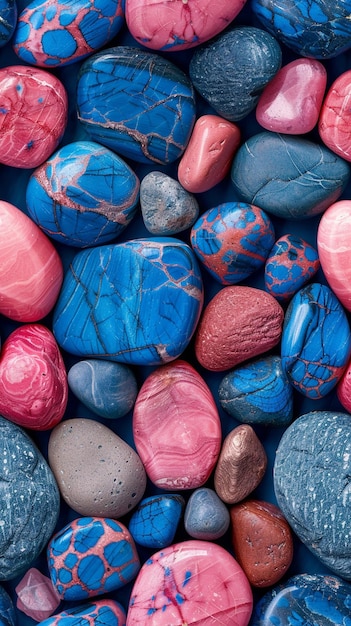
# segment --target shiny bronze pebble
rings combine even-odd
[[[255,587],[264,588],[276,584],[288,570],[293,558],[293,544],[292,533],[289,525],[278,507],[271,503],[257,500],[248,500],[231,507],[230,514],[232,526],[232,542],[235,556],[245,573],[250,583]]]
[[[214,480],[214,484],[217,494],[225,503],[234,504],[243,500],[256,488],[263,478],[267,465],[267,457],[263,446],[259,440],[253,429],[250,425],[244,424],[233,429],[224,440],[215,471]]]

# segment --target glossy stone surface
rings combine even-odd
[[[70,388],[80,401],[92,411],[98,415],[106,419],[117,419],[124,416],[132,409],[137,395],[138,389],[136,379],[132,370],[127,365],[95,359],[89,359],[80,361],[72,366],[68,373],[68,383]]]
[[[230,504],[234,504],[246,498],[260,483],[265,473],[267,466],[267,456],[264,448],[251,426],[246,424],[242,424],[230,431],[224,440],[218,460],[214,476],[214,486],[217,494],[223,502]]]
[[[205,308],[201,319],[198,325],[195,338],[195,351],[196,357],[200,364],[208,370],[221,371],[232,368],[245,361],[268,351],[279,343],[281,336],[284,313],[280,305],[273,297],[261,290],[251,287],[233,285],[224,287],[212,298]]]
[[[157,54],[126,46],[118,46],[93,55],[82,64],[77,83],[77,107],[78,117],[91,138],[115,151],[119,154],[139,162],[163,164],[171,163],[181,156],[188,142],[195,119],[195,103],[193,87],[187,75],[171,62]]]
[[[188,144],[178,166],[178,178],[183,187],[193,193],[201,193],[210,189],[222,181],[229,172],[233,157],[240,144],[241,133],[238,126],[218,116],[209,114],[201,116],[197,119]]]
[[[325,68],[319,61],[312,59],[300,58],[292,61],[281,68],[265,88],[259,99],[256,109],[256,118],[259,124],[264,128],[271,131],[288,134],[302,134],[310,132],[317,124],[327,83],[327,73]]]
[[[49,464],[56,477],[61,495],[67,504],[80,515],[119,518],[131,511],[143,497],[146,485],[146,475],[139,457],[133,448],[106,426],[92,419],[74,418],[62,422],[52,430],[49,440],[48,451]]]
[[[68,396],[67,376],[64,362],[56,342],[50,330],[44,326],[37,324],[28,324],[16,328],[8,337],[4,343],[0,355],[0,414],[18,425],[35,430],[48,430],[60,422],[65,412]]]
[[[16,0],[1,0],[0,5],[0,47],[4,46],[8,43],[12,36],[17,22],[17,13],[18,15]]]
[[[199,206],[195,196],[188,192],[180,183],[163,172],[157,171],[150,172],[142,179],[140,187],[140,203],[144,224],[148,231],[154,235],[169,236],[179,233],[191,227],[198,217],[199,210]]]
[[[0,458],[1,462],[0,473],[2,479],[0,483],[0,498],[1,518],[3,522],[0,538],[0,580],[10,580],[23,573],[38,556],[44,548],[52,534],[58,519],[60,504],[59,493],[55,479],[44,457],[23,429],[0,416]]]
[[[173,541],[185,506],[185,502],[182,496],[177,494],[163,494],[148,497],[142,500],[131,516],[128,527],[135,541],[144,547],[160,549],[170,545]]]
[[[239,121],[248,115],[257,104],[260,92],[274,76],[281,66],[281,50],[277,41],[267,32],[262,29],[249,26],[236,27],[221,35],[194,52],[190,62],[189,71],[190,77],[195,88],[219,115],[230,121]]]
[[[191,495],[187,503],[184,515],[184,524],[186,532],[193,538],[202,540],[213,541],[221,537],[227,532],[230,522],[230,517],[228,509],[213,489],[203,487],[195,490]]]
[[[334,152],[343,158],[347,161],[351,161],[350,134],[350,105],[351,71],[349,70],[339,75],[330,87],[326,95],[321,112],[318,126],[319,134],[323,142]]]
[[[185,350],[193,334],[203,305],[203,291],[201,275],[194,254],[189,246],[176,239],[169,238],[128,240],[124,244],[108,245],[78,252],[66,274],[58,302],[54,312],[53,331],[60,346],[70,353],[85,357],[102,357],[129,364],[155,365],[174,360]],[[124,272],[119,271],[121,266],[125,268]]]
[[[235,190],[243,201],[255,204],[267,212],[282,218],[295,220],[308,218],[320,214],[339,198],[349,180],[350,170],[347,163],[324,146],[301,137],[272,133],[267,131],[251,136],[237,151],[232,165],[231,176]]]
[[[128,225],[136,213],[139,196],[139,181],[133,170],[117,155],[110,150],[91,141],[77,141],[62,147],[43,164],[33,172],[29,179],[26,190],[26,203],[29,215],[47,235],[64,244],[76,247],[89,247],[102,244],[117,238]]]
[[[290,234],[286,234],[279,238],[275,243],[268,256],[265,266],[265,289],[280,302],[285,303],[316,274],[320,266],[320,263],[317,250],[301,238]]]
[[[1,223],[0,250],[1,274],[0,279],[0,313],[11,319],[23,322],[35,322],[40,320],[51,311],[57,299],[61,287],[63,276],[62,262],[56,250],[50,241],[33,222],[19,209],[6,201],[0,201],[0,219]]]
[[[71,608],[68,608],[42,622],[40,626],[125,626],[126,615],[124,609],[120,603],[114,600],[108,599],[98,600]]]
[[[122,587],[134,579],[140,568],[140,562],[133,539],[127,528],[120,522],[105,517],[97,518],[83,517],[75,520],[65,526],[50,539],[47,549],[47,557],[50,576],[53,584],[60,597],[65,600],[81,600],[110,592]]]
[[[157,487],[168,490],[193,489],[203,485],[208,479],[217,461],[221,444],[221,424],[215,401],[209,388],[199,373],[188,362],[177,360],[172,363],[157,369],[147,377],[140,390],[134,406],[133,419],[133,436],[135,445],[149,478]]]
[[[252,592],[246,576],[231,554],[219,545],[207,541],[190,540],[175,544],[153,555],[145,562],[133,586],[127,618],[127,626],[143,626],[150,621],[155,626],[165,626],[171,624],[188,624],[195,623],[201,626],[213,626],[215,619],[223,626],[247,626],[252,610]]]
[[[57,147],[63,136],[67,122],[68,103],[66,90],[59,79],[45,70],[19,65],[12,65],[0,69],[1,110],[0,127],[0,163],[17,168],[31,168],[36,167],[45,161]]]
[[[234,202],[227,202],[203,212],[192,228],[190,238],[193,249],[199,259],[212,276],[222,285],[228,285],[240,282],[262,267],[273,245],[275,237],[274,227],[269,216],[258,207],[244,203]]]
[[[126,19],[128,28],[133,37],[142,45],[155,50],[172,51],[184,50],[199,45],[212,38],[226,28],[233,20],[245,4],[245,0],[235,0],[229,3],[223,0],[214,3],[209,0],[196,0],[190,4],[186,2],[176,3],[165,0],[158,2],[151,0],[127,0],[126,5]]]
[[[337,398],[345,409],[351,414],[351,361],[349,361],[347,365],[341,378],[336,387]]]
[[[320,561],[338,575],[346,579],[351,579],[351,545],[350,534],[346,531],[350,514],[351,500],[350,476],[351,472],[351,427],[350,414],[326,411],[315,411],[298,417],[283,434],[276,453],[274,468],[274,487],[278,505],[292,528],[299,538]]]
[[[0,619],[2,622],[3,626],[16,626],[17,622],[16,616],[12,600],[8,593],[4,588],[0,586]]]
[[[350,357],[351,345],[351,338],[349,322],[342,306],[329,287],[318,283],[313,283],[299,291],[292,299],[286,312],[283,329],[281,347],[282,366],[290,382],[302,395],[314,399],[322,398],[332,390],[340,379]]]
[[[234,368],[221,380],[218,391],[220,405],[226,412],[240,422],[250,424],[261,424],[272,426],[286,426],[293,420],[293,389],[288,380],[282,366],[281,357],[270,355]]]
[[[285,575],[291,564],[293,557],[293,536],[288,524],[278,507],[271,503],[257,500],[248,500],[230,507],[230,516],[232,525],[231,534],[235,556],[247,576],[249,581],[254,587],[263,588],[274,585]]]
[[[61,600],[52,584],[51,579],[46,576],[36,568],[30,568],[18,584],[15,589],[17,596],[17,608],[37,622],[40,622],[51,616],[59,606]]]
[[[78,3],[74,0],[34,0],[20,13],[13,41],[13,48],[21,60],[32,65],[49,68],[67,65],[81,60],[104,46],[115,37],[122,26],[124,21],[124,9],[122,0],[104,0],[100,2],[93,0],[84,0]]]

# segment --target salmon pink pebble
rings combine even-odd
[[[326,95],[322,108],[319,120],[318,128],[321,139],[328,148],[347,161],[351,161],[351,69],[338,76],[329,89]]]
[[[340,402],[345,409],[351,414],[351,362],[350,360],[345,370],[343,375],[336,388],[337,396]]]
[[[50,579],[34,567],[28,570],[15,589],[17,596],[17,608],[34,620],[40,622],[51,616],[58,607],[61,601]]]

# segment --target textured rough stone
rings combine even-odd
[[[5,46],[10,40],[16,27],[18,15],[17,4],[15,0],[1,0],[0,5],[0,47]]]
[[[169,545],[173,542],[177,529],[185,504],[184,498],[180,495],[176,494],[161,494],[148,497],[142,500],[132,515],[129,524],[129,529],[135,541],[144,547],[160,549]]]
[[[195,490],[191,495],[186,506],[184,517],[184,524],[186,532],[193,538],[203,540],[213,541],[221,537],[227,532],[230,522],[230,517],[228,509],[223,502],[218,496],[214,490],[204,487]]]

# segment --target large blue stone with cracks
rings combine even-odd
[[[77,254],[66,274],[61,292],[54,312],[53,331],[60,346],[69,353],[85,357],[102,357],[125,363],[140,365],[157,365],[171,361],[179,356],[188,345],[197,325],[203,302],[203,288],[201,274],[194,254],[188,245],[174,238],[152,238],[131,240],[121,244],[107,245],[82,251]]]
[[[139,545],[150,548],[160,549],[170,545],[173,541],[182,515],[185,504],[184,498],[178,494],[162,494],[144,498],[133,513],[130,520],[128,528],[134,539]]]

